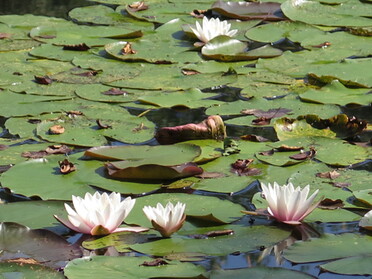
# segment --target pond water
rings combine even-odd
[[[40,20],[43,24],[33,26],[32,19],[4,20],[12,29],[33,28],[29,37],[21,34],[16,44],[33,39],[34,46],[16,49],[2,45],[2,54],[9,53],[9,63],[24,63],[18,72],[12,67],[0,80],[7,106],[1,109],[0,124],[2,129],[0,146],[13,151],[1,157],[1,198],[9,202],[0,214],[0,221],[15,222],[35,229],[46,228],[60,235],[80,251],[80,245],[84,245],[83,255],[136,256],[149,255],[179,257],[216,273],[209,278],[264,276],[264,271],[258,275],[217,273],[222,270],[246,270],[252,267],[275,267],[302,273],[270,275],[264,278],[284,278],[361,279],[372,278],[366,263],[359,266],[368,272],[359,275],[330,272],[340,267],[319,267],[342,257],[352,261],[356,257],[371,259],[371,232],[359,227],[359,219],[371,208],[369,188],[372,168],[370,124],[372,120],[370,89],[372,77],[363,73],[372,66],[369,49],[371,38],[346,32],[353,28],[360,34],[364,29],[365,14],[357,4],[358,25],[342,29],[320,20],[314,23],[299,22],[288,7],[282,6],[283,11],[294,22],[294,26],[258,19],[233,23],[234,28],[242,28],[236,37],[241,41],[249,41],[249,48],[259,52],[258,59],[241,59],[241,52],[232,58],[220,44],[233,44],[227,39],[212,45],[211,50],[194,48],[180,26],[190,24],[196,19],[179,12],[181,4],[170,0],[167,8],[181,14],[181,22],[161,25],[172,18],[157,1],[153,3],[160,15],[147,13],[139,20],[131,10],[102,11],[100,4],[94,16],[90,10],[79,10],[72,14],[73,21],[99,29],[101,37],[90,30],[76,32],[71,25]],[[187,249],[154,252],[148,244],[164,241],[163,247],[173,247],[170,239],[162,239],[152,231],[128,244],[124,237],[98,239],[81,236],[50,220],[53,214],[64,214],[63,203],[72,196],[94,191],[117,191],[154,202],[159,195],[175,202],[184,192],[198,197],[197,201],[190,201],[191,212],[184,227],[175,238],[179,246],[187,245],[208,231],[234,228],[238,241],[205,245],[208,256],[200,258]],[[107,179],[99,153],[97,160],[85,160],[81,153],[90,147],[103,145],[122,146],[160,145],[153,135],[160,128],[203,122],[210,115],[220,115],[225,122],[227,136],[239,145],[228,152],[222,142],[193,142],[207,159],[197,162],[214,179],[221,179],[216,172],[232,179],[217,181],[216,190],[206,182],[212,180],[192,177],[141,181]],[[320,196],[340,201],[343,205],[338,209],[319,209],[299,226],[283,225],[261,216],[241,216],[241,210],[253,211],[264,206],[258,181],[267,183],[277,181],[282,184],[289,182],[303,186],[309,184],[320,189]],[[67,12],[77,7],[86,7],[97,3],[81,0],[31,0],[25,5],[23,0],[1,0],[0,15],[36,15],[71,19]],[[77,172],[62,176],[57,165],[63,155],[27,162],[19,158],[21,152],[43,150],[50,142],[76,146],[67,159],[76,162]],[[237,159],[252,159],[259,173],[240,181],[241,176],[232,176],[230,167]],[[64,57],[58,47],[75,45],[80,32],[87,32],[89,52]],[[330,39],[337,53],[321,53],[317,44],[297,32],[297,28],[326,40]],[[359,63],[361,78],[350,73],[354,68],[346,68],[347,76],[322,69],[333,63],[350,64]],[[57,141],[49,129],[52,124],[63,123],[77,131],[70,136]],[[272,42],[259,31],[275,24],[274,29],[266,31],[270,35],[284,28],[291,40],[283,45],[280,37]],[[67,278],[86,278],[91,269],[78,262],[78,270],[70,266],[65,270]],[[36,79],[48,77],[67,87],[42,90],[34,85]],[[139,53],[136,59],[130,60],[115,40],[129,40]],[[20,236],[23,232],[27,241],[38,241],[45,232],[25,232],[24,228],[7,226],[2,234],[14,229]],[[101,97],[112,87],[121,88],[129,101],[118,101],[113,96]],[[289,147],[290,155],[309,152],[309,156],[301,161],[283,156],[283,150]],[[240,138],[245,135],[263,136],[269,142],[249,142]],[[162,152],[158,159],[181,156],[191,151],[185,148],[179,153]],[[202,77],[188,80],[188,74],[177,76],[181,69],[173,65],[182,65],[182,71],[194,71]],[[319,51],[312,56],[294,57],[291,48],[300,46],[300,53]],[[24,199],[30,201],[30,218],[20,216],[26,207],[19,206]],[[320,178],[314,174],[336,171],[341,178]],[[330,237],[324,248],[318,244],[305,248],[301,247],[325,237]],[[196,8],[209,9],[213,1],[193,1]],[[197,210],[205,201],[205,214],[215,213],[216,217],[197,216]],[[110,272],[96,271],[103,276],[115,276],[115,265],[108,261]],[[291,108],[281,116],[267,116],[271,108],[280,113],[282,108]],[[75,106],[90,120],[68,124],[79,118]],[[63,264],[57,265],[52,253],[43,251],[53,262],[52,269],[63,268]],[[131,1],[101,1],[115,4],[102,7],[116,9],[118,3],[127,4]],[[46,247],[56,249],[58,242],[50,235]],[[342,96],[324,100],[324,95],[342,91]],[[252,238],[257,239],[256,243],[243,234],[247,228],[252,228]],[[207,250],[213,245],[222,245],[226,252]],[[228,14],[239,14],[236,7],[228,12],[220,12],[224,20]],[[106,31],[107,22],[124,30]],[[249,251],[231,249],[244,247],[238,237],[250,247]],[[254,118],[261,118],[266,124],[252,125]],[[351,36],[357,43],[342,47]],[[135,217],[128,216],[127,224],[137,224]],[[14,95],[28,95],[30,99],[13,99]],[[8,258],[28,258],[26,252]],[[0,267],[0,273],[14,272],[7,267]],[[223,202],[229,203],[225,213],[220,208]],[[216,151],[230,153],[214,158]],[[29,76],[35,80],[25,82],[20,78]],[[261,155],[270,148],[275,155]],[[147,163],[146,151],[138,151]],[[262,227],[263,233],[253,232],[256,227]],[[11,254],[11,249],[3,243],[3,249]],[[325,55],[324,61],[310,60]],[[304,254],[308,252],[314,259],[309,261]],[[227,51],[235,52],[238,42]],[[136,28],[146,30],[139,36]],[[57,28],[49,29],[48,24],[56,24]],[[20,241],[15,236],[8,243]],[[47,103],[59,104],[55,107],[48,107]],[[128,22],[122,22],[119,16],[127,18]],[[250,113],[241,113],[248,109],[255,109]],[[118,79],[118,74],[129,78]],[[267,49],[261,53],[262,45]],[[324,250],[334,250],[334,254]],[[96,42],[106,40],[104,44]]]

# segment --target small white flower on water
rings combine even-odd
[[[55,218],[60,222],[74,231],[86,234],[97,235],[104,235],[120,231],[134,231],[129,228],[118,228],[132,209],[135,203],[135,200],[128,197],[122,201],[120,193],[116,193],[114,192],[109,195],[106,193],[101,194],[95,191],[94,196],[87,192],[84,198],[72,196],[72,200],[74,209],[67,204],[64,205],[68,214],[68,220],[64,220],[55,215]]]
[[[156,207],[146,206],[143,209],[144,213],[151,222],[155,229],[160,232],[163,237],[168,237],[175,232],[179,230],[182,226],[187,216],[184,213],[186,205],[182,203],[178,202],[175,206],[170,202],[168,202],[165,208],[159,202]]]
[[[364,215],[361,219],[359,223],[359,226],[364,228],[368,230],[372,230],[372,210],[369,211],[369,212]]]
[[[319,203],[311,204],[319,191],[318,189],[307,199],[310,189],[309,185],[308,185],[302,189],[299,187],[295,188],[291,182],[286,185],[280,186],[275,181],[273,187],[270,183],[267,185],[261,184],[264,196],[268,203],[268,213],[278,221],[289,224],[300,224],[302,220],[316,208]]]
[[[204,16],[203,18],[202,27],[197,21],[196,24],[196,28],[190,27],[193,32],[197,37],[202,42],[206,43],[216,37],[221,35],[225,35],[230,37],[234,36],[237,32],[239,30],[233,29],[235,30],[230,30],[231,26],[231,24],[226,21],[220,21],[219,19],[211,18],[209,21],[208,18]]]

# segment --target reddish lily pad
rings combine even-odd
[[[274,21],[283,20],[284,18],[276,14],[280,11],[280,4],[275,2],[224,2],[220,0],[213,4],[212,10],[217,12],[225,16],[242,20],[250,20],[259,19],[269,21]]]

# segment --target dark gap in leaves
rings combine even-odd
[[[287,51],[296,52],[304,50],[305,48],[302,47],[300,43],[294,42],[290,40],[288,38],[284,38],[272,43],[271,44],[272,47],[277,48],[283,51]]]
[[[243,88],[232,87],[224,85],[224,86],[213,87],[211,88],[206,88],[202,90],[201,91],[205,93],[218,93],[220,94],[213,97],[207,98],[209,100],[217,100],[227,102],[233,102],[238,100],[241,99],[240,93],[242,89]]]

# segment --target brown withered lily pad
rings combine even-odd
[[[351,186],[351,183],[345,182],[331,182],[330,184],[334,186],[335,187],[342,188],[346,188]]]
[[[67,50],[80,51],[85,51],[90,49],[91,48],[84,43],[80,43],[82,44],[72,45],[65,45],[63,46],[63,50]]]
[[[316,177],[323,178],[335,179],[340,176],[340,172],[339,174],[336,170],[333,170],[328,172],[318,173],[317,172]]]
[[[301,160],[310,159],[314,157],[316,153],[316,150],[314,148],[310,148],[310,150],[308,151],[303,151],[297,154],[295,154],[288,157],[295,160]]]
[[[257,125],[269,125],[271,121],[271,119],[281,117],[292,111],[292,110],[282,108],[279,108],[275,109],[271,109],[267,111],[265,111],[258,109],[246,109],[241,111],[242,114],[249,115],[253,115],[257,117],[256,119],[252,120],[252,124]]]
[[[156,266],[167,265],[169,264],[166,260],[159,258],[157,259],[156,259],[152,261],[145,261],[139,266]]]
[[[138,1],[136,2],[131,3],[133,4],[128,5],[128,9],[132,12],[143,11],[141,10],[146,10],[150,7],[143,1]]]
[[[252,120],[252,124],[257,125],[269,125],[271,121],[271,118],[261,117],[257,118]]]
[[[259,152],[258,154],[261,155],[266,156],[270,156],[274,155],[275,152],[274,149],[271,149],[271,150]]]
[[[57,162],[59,163],[60,171],[63,174],[67,174],[72,172],[76,170],[76,166],[67,159],[65,159],[62,161]]]
[[[182,71],[181,71],[183,75],[188,76],[193,75],[200,74],[200,72],[193,70],[182,69]]]
[[[45,150],[48,154],[67,154],[71,152],[72,151],[68,146],[64,145],[50,145],[52,146],[48,146]]]
[[[128,93],[127,91],[119,89],[120,88],[112,88],[106,91],[100,93],[104,95],[112,96],[127,95]]]
[[[333,200],[328,198],[324,198],[319,204],[318,207],[324,209],[336,209],[344,207],[344,203],[343,202],[341,199]]]
[[[0,151],[4,150],[10,147],[8,145],[0,144]]]
[[[11,37],[13,35],[9,33],[0,33],[0,39],[6,39]]]
[[[220,0],[214,3],[212,7],[212,10],[224,16],[236,19],[244,20],[248,20],[259,19],[269,21],[275,21],[284,20],[284,17],[279,14],[280,10],[280,3],[272,2],[225,2]]]
[[[52,83],[54,81],[48,76],[34,76],[35,82],[39,84],[47,85]]]
[[[93,71],[88,71],[80,73],[74,73],[73,75],[79,76],[88,77],[96,76],[99,72],[100,71],[91,70]]]
[[[41,150],[39,151],[28,151],[21,153],[21,156],[25,158],[35,159],[40,158],[42,158],[48,155],[48,154],[45,150]]]
[[[63,126],[59,125],[53,125],[53,126],[49,128],[49,133],[54,135],[63,134],[65,132],[65,128]]]
[[[231,172],[239,175],[240,176],[252,176],[257,175],[261,173],[261,170],[257,168],[250,168],[249,165],[255,160],[251,159],[238,159],[237,161],[232,164],[231,165]]]
[[[221,117],[217,115],[212,115],[200,123],[196,124],[191,123],[184,125],[172,127],[164,127],[158,130],[155,137],[160,144],[170,144],[189,140],[200,139],[210,139],[223,140],[226,136],[226,129],[223,121]]]
[[[210,10],[199,10],[195,9],[189,14],[192,16],[196,18],[204,18],[202,17],[206,16],[207,13],[210,13]]]
[[[303,148],[303,146],[294,146],[282,145],[278,147],[277,146],[276,150],[281,152],[282,151],[295,151],[302,150]]]
[[[128,43],[125,44],[122,49],[121,52],[122,55],[135,54],[138,52],[133,49],[132,48],[132,44],[128,42]]]

